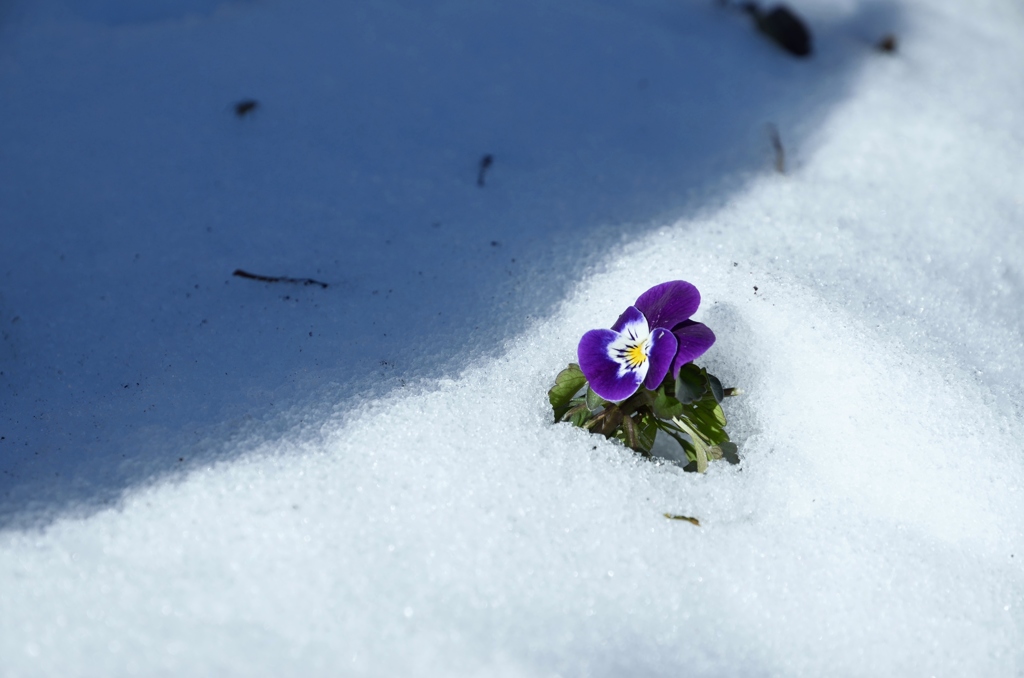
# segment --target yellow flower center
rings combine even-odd
[[[635,368],[641,365],[646,361],[647,357],[644,350],[648,339],[646,339],[637,344],[626,348],[624,357],[628,367]]]

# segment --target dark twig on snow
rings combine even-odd
[[[255,274],[237,268],[232,275],[243,278],[265,282],[275,283],[280,282],[286,283],[301,284],[306,286],[313,285],[317,285],[325,289],[329,286],[327,283],[322,282],[309,278],[295,278],[280,276],[267,276]]]
[[[238,102],[234,105],[234,109],[237,116],[241,118],[245,116],[256,109],[259,105],[258,101],[251,99],[245,99]]]
[[[777,128],[773,123],[768,123],[768,131],[775,156],[775,168],[778,173],[785,174],[786,170],[786,166],[785,151]]]
[[[683,515],[664,513],[663,515],[667,518],[672,520],[676,520],[688,522],[694,525],[699,527],[700,523],[698,519],[693,517]]]
[[[483,187],[485,184],[485,175],[487,171],[493,163],[494,159],[493,155],[487,154],[480,159],[479,166],[478,177],[477,182],[478,186]]]

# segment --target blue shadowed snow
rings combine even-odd
[[[2,64],[0,196],[5,241],[0,319],[7,335],[1,388],[4,455],[0,460],[0,521],[111,502],[128,486],[228,454],[222,441],[252,426],[286,426],[331,411],[336,403],[462,369],[472,355],[492,354],[530,318],[548,313],[593,258],[665,220],[713,208],[774,162],[766,124],[778,125],[796,168],[802,142],[871,55],[859,42],[870,24],[898,26],[894,8],[876,4],[815,23],[824,44],[813,61],[794,60],[757,34],[745,14],[708,4],[526,3],[517,8],[475,3],[144,3],[69,3],[61,19],[10,22]],[[231,277],[236,268],[266,275],[315,278],[329,288],[270,285]],[[231,106],[250,96],[260,105],[241,120]],[[478,188],[478,161],[487,152],[496,159]]]

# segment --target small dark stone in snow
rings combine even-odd
[[[754,286],[753,289],[755,293],[757,292],[759,288],[757,287],[759,286]]]

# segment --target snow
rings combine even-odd
[[[1019,676],[1024,669],[1024,311],[1021,307],[1024,201],[1021,10],[1015,2],[793,2],[815,31],[815,57],[795,61],[753,31],[748,18],[710,2],[378,2],[50,1],[0,5],[0,547],[0,675],[485,675],[489,676],[848,675]],[[705,298],[699,316],[720,338],[702,363],[745,394],[726,405],[741,465],[714,464],[705,477],[635,458],[620,446],[551,420],[544,394],[586,330],[607,325],[648,286],[677,277],[696,283]],[[326,281],[328,289],[232,278],[234,269]],[[787,174],[775,173],[766,124],[776,125],[786,151]],[[871,43],[890,31],[900,40],[896,54],[877,53]],[[479,188],[476,163],[487,152],[496,159]],[[249,96],[260,106],[240,119],[231,106]],[[663,518],[665,511],[699,517],[700,527]]]

